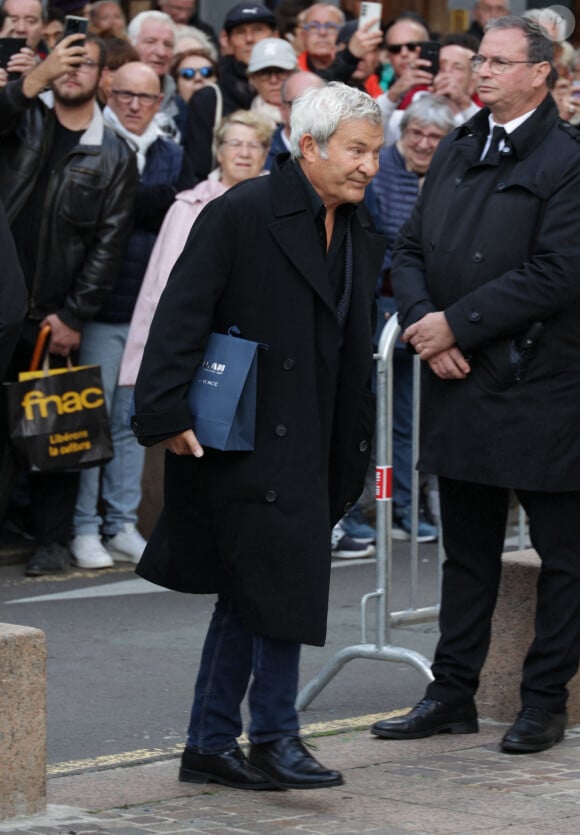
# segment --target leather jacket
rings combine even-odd
[[[46,191],[40,230],[31,230],[31,245],[38,246],[37,265],[30,292],[30,318],[38,319],[55,312],[65,324],[76,330],[82,330],[83,324],[95,316],[115,281],[130,231],[138,175],[134,151],[113,131],[105,125],[96,102],[93,118],[77,145],[50,174]],[[0,193],[10,223],[15,220],[34,188],[44,160],[51,147],[56,117],[47,94],[31,99],[23,95],[21,81],[14,81],[0,90]]]

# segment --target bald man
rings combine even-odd
[[[283,84],[281,90],[281,102],[280,109],[284,122],[276,130],[273,135],[271,145],[265,165],[266,169],[270,170],[275,157],[279,153],[290,152],[291,111],[293,102],[308,89],[324,87],[326,83],[322,78],[314,73],[304,71],[293,73]]]

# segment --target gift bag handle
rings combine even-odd
[[[41,357],[42,357],[46,347],[46,343],[51,331],[50,325],[46,325],[40,329],[37,339],[32,357],[30,362],[29,371],[35,371],[39,368]]]
[[[50,369],[49,354],[46,350],[46,343],[51,331],[50,325],[45,325],[40,329],[35,346],[28,371],[38,371],[41,358],[43,355],[42,370],[46,377]],[[67,357],[67,366],[70,371],[73,367],[70,355],[70,353]]]

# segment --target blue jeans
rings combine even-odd
[[[233,600],[221,594],[217,600],[203,648],[195,689],[187,740],[188,744],[200,753],[218,754],[230,749],[242,732],[242,720],[240,707],[253,674],[248,696],[250,715],[249,739],[255,743],[270,742],[289,735],[299,735],[299,723],[295,705],[298,685],[300,644],[268,638],[251,632],[241,621]]]
[[[100,467],[82,470],[74,518],[74,534],[98,534],[101,529],[104,535],[114,535],[123,529],[125,523],[137,523],[137,512],[141,499],[141,481],[145,450],[139,445],[126,421],[133,389],[116,385],[129,326],[127,323],[116,324],[91,321],[84,326],[79,358],[80,364],[100,365],[114,449],[114,458],[102,467],[101,493],[104,509],[104,520],[98,512],[100,477]]]

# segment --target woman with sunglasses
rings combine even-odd
[[[211,59],[206,51],[202,49],[190,49],[175,56],[172,67],[171,74],[175,81],[177,90],[176,103],[179,110],[177,120],[182,136],[185,125],[187,110],[187,104],[192,96],[205,86],[217,82],[217,64]]]

